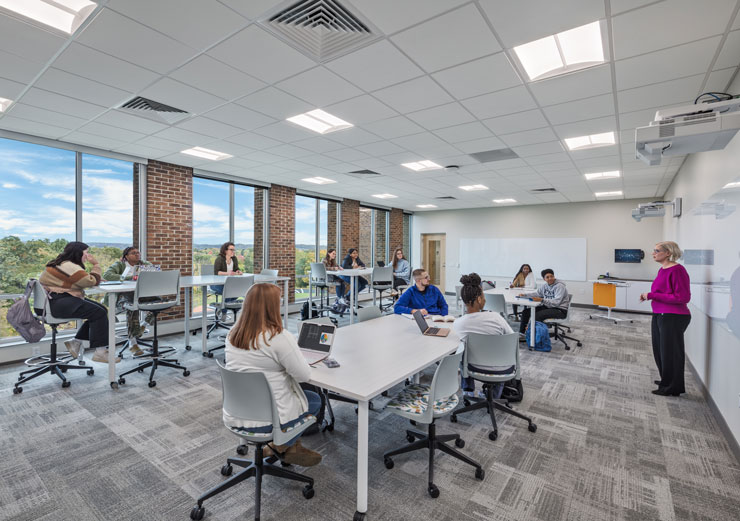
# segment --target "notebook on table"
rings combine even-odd
[[[444,328],[430,327],[421,311],[416,311],[412,314],[423,335],[430,336],[436,336],[445,337],[449,335],[450,329],[448,328]]]
[[[328,358],[331,354],[336,326],[329,324],[323,324],[307,322],[302,325],[298,340],[298,344],[305,359],[310,365],[314,365]]]

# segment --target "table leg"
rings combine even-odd
[[[185,350],[191,350],[190,341],[190,311],[191,307],[190,303],[191,297],[191,288],[184,288],[184,334]]]
[[[309,318],[312,318],[312,313],[311,313],[313,301],[312,303],[312,285],[310,275],[309,277],[309,285],[308,290],[309,288],[308,299],[308,305],[309,315],[308,313]]]
[[[207,351],[207,312],[208,308],[207,301],[207,290],[205,286],[202,289],[202,312],[201,323],[202,345],[202,353],[205,355]]]
[[[350,314],[349,319],[350,325],[354,323],[355,305],[355,284],[356,276],[350,276],[350,300],[349,304],[350,310]]]
[[[115,321],[116,293],[110,292],[108,295],[108,351],[108,375],[111,388],[116,389],[118,388],[118,384],[116,380],[115,369],[115,360],[117,355],[116,351],[115,328]]]
[[[288,294],[289,288],[289,280],[283,280],[283,304],[284,308],[283,312],[284,316],[284,327],[287,328],[288,326],[288,308],[289,298]]]
[[[530,307],[531,312],[530,315],[530,346],[535,346],[535,311],[537,307],[537,306],[534,306]]]
[[[358,401],[358,424],[357,447],[357,500],[355,519],[363,519],[364,515],[367,511],[368,491],[368,401]]]

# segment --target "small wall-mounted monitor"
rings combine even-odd
[[[615,249],[615,263],[640,263],[644,256],[644,252],[640,249]]]
[[[687,249],[683,251],[683,257],[685,265],[714,265],[714,250]]]

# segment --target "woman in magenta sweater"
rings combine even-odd
[[[683,254],[676,242],[665,241],[656,244],[652,254],[654,260],[662,265],[652,284],[650,292],[641,294],[640,301],[651,300],[653,313],[652,322],[652,341],[654,357],[661,379],[654,381],[659,387],[651,393],[662,396],[678,396],[685,392],[684,379],[685,352],[683,335],[692,319],[687,304],[690,300],[690,280],[686,269],[676,262]]]

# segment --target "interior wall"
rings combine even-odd
[[[662,235],[662,220],[657,218],[644,219],[639,223],[631,218],[631,210],[644,200],[619,200],[580,203],[536,205],[426,212],[414,213],[412,264],[414,268],[421,266],[421,233],[446,233],[446,292],[452,292],[460,276],[459,248],[461,239],[490,238],[527,238],[552,237],[587,238],[587,280],[596,279],[598,275],[608,272],[613,276],[628,279],[653,279],[656,269],[648,254]],[[646,259],[638,264],[614,264],[614,252],[615,248],[638,248],[646,251]],[[592,285],[586,281],[566,281],[570,292],[574,295],[573,303],[592,304]],[[512,277],[496,277],[491,274],[481,273],[483,278],[508,283]],[[552,268],[557,276],[558,266],[532,266],[539,280],[539,272],[546,267]],[[519,264],[511,266],[511,276],[515,274],[520,264],[532,262],[523,258]]]

